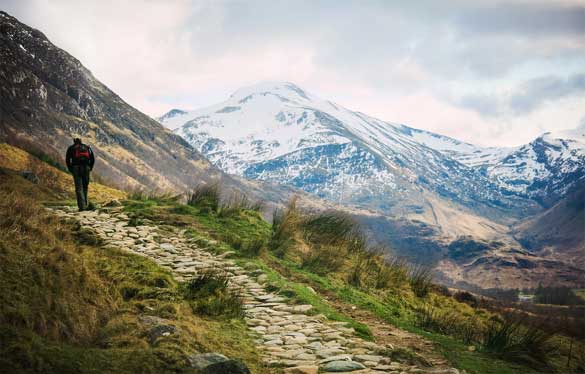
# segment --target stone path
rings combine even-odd
[[[150,258],[163,267],[169,269],[178,281],[185,281],[207,270],[223,271],[230,276],[230,287],[239,290],[244,297],[245,320],[268,366],[283,367],[284,374],[311,374],[319,372],[364,373],[376,374],[387,373],[459,373],[454,368],[440,369],[421,368],[397,362],[378,354],[385,347],[360,339],[344,322],[331,322],[321,315],[310,315],[313,306],[289,304],[287,299],[267,291],[263,284],[266,277],[260,270],[248,269],[239,266],[229,259],[227,254],[215,255],[197,245],[196,240],[186,236],[184,230],[166,226],[161,227],[151,223],[134,227],[129,225],[129,217],[115,208],[98,211],[80,212],[71,207],[52,207],[51,211],[63,218],[75,219],[85,228],[94,230],[107,246]]]

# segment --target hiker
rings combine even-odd
[[[88,188],[90,176],[95,161],[93,152],[89,146],[82,143],[80,138],[74,138],[74,144],[67,149],[66,156],[66,163],[68,170],[72,173],[74,180],[77,203],[80,212],[81,211],[88,210],[89,206],[88,201]]]

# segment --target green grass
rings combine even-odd
[[[182,205],[175,202],[157,200],[159,201],[128,202],[125,208],[127,212],[142,217],[187,227],[191,235],[202,245],[219,252],[230,250],[236,251],[237,261],[243,266],[251,263],[265,272],[268,277],[268,283],[274,291],[291,298],[293,302],[313,305],[313,313],[326,315],[331,320],[347,322],[362,338],[372,340],[372,333],[367,326],[342,313],[325,300],[323,295],[332,296],[342,302],[371,312],[376,316],[398,327],[421,336],[434,343],[437,351],[441,354],[454,366],[473,374],[488,373],[531,373],[535,370],[518,364],[503,360],[466,344],[454,337],[423,330],[416,325],[416,312],[422,305],[429,304],[443,312],[454,311],[458,316],[467,318],[474,315],[481,321],[487,321],[493,314],[480,309],[475,309],[450,297],[434,292],[415,294],[408,282],[403,281],[378,290],[371,288],[359,288],[348,285],[346,273],[349,264],[342,266],[342,270],[318,275],[308,267],[303,267],[298,257],[288,255],[279,257],[270,251],[265,251],[257,256],[251,256],[244,251],[244,243],[259,240],[269,243],[272,234],[270,225],[255,211],[241,210],[233,214],[223,216],[207,209],[200,209],[197,205],[191,206]],[[317,289],[317,295],[310,289]]]

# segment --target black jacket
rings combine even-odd
[[[74,158],[75,152],[75,148],[78,144],[73,144],[67,149],[66,156],[66,161],[67,167],[70,171],[73,165],[87,165],[92,170],[94,165],[95,161],[94,153],[89,145],[84,145],[88,148],[90,157],[87,161],[80,161]]]

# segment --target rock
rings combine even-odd
[[[298,367],[287,368],[283,370],[283,374],[317,374],[318,372],[318,366],[296,366]]]
[[[332,361],[326,364],[323,368],[323,372],[348,372],[365,369],[366,367],[360,363],[352,361],[347,361]]]
[[[373,366],[373,370],[380,371],[384,371],[386,372],[395,370],[396,368],[395,366],[387,365],[378,365],[374,367]]]
[[[299,305],[297,306],[292,307],[291,313],[292,312],[295,313],[305,313],[312,309],[313,308],[312,305]]]
[[[122,203],[117,199],[113,199],[103,205],[105,207],[117,207],[122,206]]]
[[[156,316],[144,315],[142,315],[138,317],[140,322],[147,324],[151,326],[156,325],[160,325],[169,322],[169,320]]]
[[[302,353],[300,354],[295,356],[294,358],[298,360],[311,361],[312,361],[316,360],[316,356],[312,354],[306,353]]]
[[[21,171],[20,174],[22,177],[35,184],[39,184],[40,183],[40,179],[39,178],[34,172],[25,170],[26,171]]]
[[[337,355],[326,358],[319,361],[320,364],[325,364],[329,362],[336,361],[351,361],[352,357],[351,355],[347,354],[340,354],[342,355]]]
[[[284,339],[286,345],[300,344],[304,344],[308,342],[307,341],[306,337],[302,336],[294,336],[296,337],[285,336]]]
[[[325,348],[327,349],[322,349],[318,351],[317,352],[318,357],[322,358],[326,358],[337,355],[343,354],[345,352],[341,349],[337,348]]]
[[[251,374],[250,370],[241,361],[235,360],[228,360],[221,362],[215,363],[208,366],[201,370],[201,374]]]
[[[383,356],[375,355],[355,355],[354,358],[355,361],[364,362],[368,361],[372,362],[376,362],[376,363],[380,361],[385,358]]]
[[[446,368],[442,369],[440,368],[436,368],[438,369],[427,370],[426,372],[430,374],[458,374],[460,373],[458,369],[454,368]]]
[[[189,356],[188,359],[192,367],[199,370],[203,369],[212,364],[228,361],[229,359],[225,356],[221,354],[217,353],[204,353],[202,354],[197,354]]]
[[[160,248],[167,251],[175,251],[175,246],[171,244],[167,243],[162,243],[164,244],[160,244]]]
[[[177,333],[178,331],[176,327],[172,325],[157,325],[148,330],[146,334],[150,344],[152,345],[162,336],[169,336],[169,335]]]

